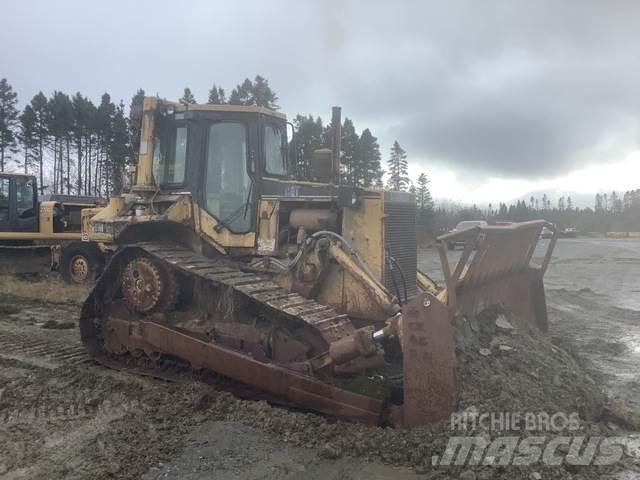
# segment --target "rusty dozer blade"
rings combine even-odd
[[[402,319],[399,326],[399,336],[403,352],[403,378],[404,398],[401,417],[395,423],[409,428],[432,423],[445,419],[454,411],[456,402],[456,377],[455,372],[456,360],[450,313],[446,305],[438,300],[433,294],[426,292],[418,295],[407,305],[403,308]]]
[[[543,220],[538,220],[503,226],[477,227],[473,229],[447,234],[440,237],[439,251],[446,288],[443,297],[453,314],[474,315],[492,305],[503,304],[521,318],[544,331],[548,331],[548,325],[543,280],[543,276],[549,264],[557,238],[557,232],[554,226]],[[544,253],[542,264],[536,264],[532,258],[544,226],[554,233]],[[465,242],[465,248],[453,271],[450,270],[446,247],[447,242]]]
[[[439,250],[446,287],[437,293],[431,288],[419,295],[403,308],[398,331],[403,351],[404,389],[404,402],[399,423],[406,427],[414,427],[445,419],[455,410],[456,398],[455,348],[452,329],[452,319],[458,315],[474,315],[493,305],[500,304],[542,331],[547,331],[548,327],[543,277],[550,260],[557,238],[557,232],[551,224],[541,220],[502,226],[481,227],[440,236]],[[553,232],[541,264],[533,263],[532,258],[543,227]],[[465,248],[453,271],[450,269],[446,246],[448,242],[465,242]]]

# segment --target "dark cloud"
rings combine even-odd
[[[640,66],[638,57],[640,4],[635,1],[599,1],[577,0],[533,2],[495,1],[491,2],[357,1],[182,2],[166,1],[88,3],[77,1],[28,1],[0,3],[3,28],[0,32],[0,76],[7,76],[25,99],[40,90],[81,91],[96,98],[105,90],[126,101],[138,86],[167,97],[178,97],[186,84],[203,100],[212,82],[231,87],[243,78],[261,72],[278,91],[283,109],[290,114],[310,112],[327,116],[331,105],[340,103],[357,126],[372,126],[386,148],[397,138],[408,150],[411,160],[433,168],[444,165],[456,171],[516,178],[554,177],[593,162],[612,161],[636,146],[640,135]]]

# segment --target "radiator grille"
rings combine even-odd
[[[417,266],[416,212],[416,205],[413,195],[401,192],[385,192],[385,249],[396,261],[402,271],[406,282],[407,294],[409,298],[417,294],[416,274]],[[404,298],[404,284],[401,276],[396,267],[392,271],[389,262],[385,261],[384,274],[384,285],[396,296],[398,289]]]

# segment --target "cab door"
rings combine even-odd
[[[11,217],[13,217],[12,227],[12,231],[17,232],[38,232],[38,226],[37,191],[35,181],[32,177],[24,176],[17,176],[12,179],[11,198]]]

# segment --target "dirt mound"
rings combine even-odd
[[[573,355],[553,343],[551,337],[532,327],[503,308],[494,307],[473,318],[457,317],[454,324],[459,383],[459,410],[476,409],[481,412],[545,412],[551,414],[559,412],[566,414],[577,412],[583,420],[596,421],[602,414],[605,398],[601,389]]]

